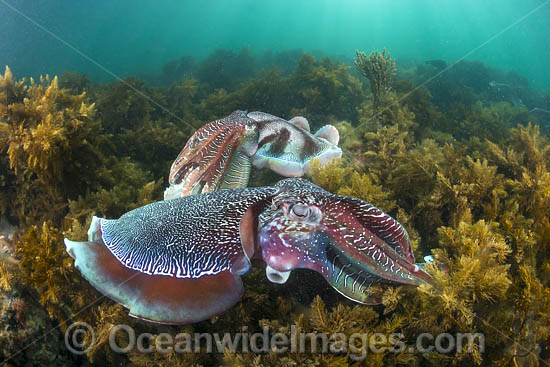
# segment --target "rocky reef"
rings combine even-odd
[[[333,60],[304,54],[296,60],[271,54],[268,68],[248,74],[244,70],[262,62],[245,51],[238,54],[218,51],[201,63],[183,58],[164,67],[162,80],[175,80],[170,86],[154,87],[134,78],[112,83],[96,83],[75,72],[36,80],[16,79],[8,67],[0,78],[0,212],[13,226],[2,228],[0,266],[0,359],[6,366],[33,365],[207,366],[220,364],[229,366],[466,365],[534,366],[550,364],[550,150],[549,131],[530,110],[534,108],[549,109],[550,96],[533,90],[519,77],[493,70],[480,63],[462,62],[419,88],[420,81],[437,73],[430,63],[395,74],[395,62],[387,53],[357,54],[356,69]],[[209,321],[183,327],[150,324],[129,317],[125,309],[102,296],[77,274],[61,240],[64,236],[83,241],[93,214],[113,218],[131,209],[161,198],[170,164],[195,128],[238,109],[261,110],[286,118],[306,115],[315,129],[330,122],[340,130],[343,158],[326,166],[312,165],[311,180],[326,190],[367,200],[395,217],[408,229],[417,259],[433,254],[434,261],[426,266],[436,285],[430,288],[378,287],[383,306],[356,305],[327,287],[323,279],[308,271],[295,271],[287,284],[281,287],[268,282],[262,270],[251,271],[244,278],[246,292],[240,304]],[[129,325],[138,333],[151,333],[151,345],[164,333],[246,333],[340,333],[349,338],[354,333],[400,334],[404,350],[372,353],[364,340],[354,340],[352,348],[322,354],[309,345],[304,352],[282,351],[207,353],[205,345],[190,353],[178,353],[172,349],[165,353],[115,352],[109,346],[109,333],[119,324]],[[421,353],[415,346],[416,338],[423,333],[482,333],[485,339],[467,351],[443,353],[435,351]],[[65,349],[64,332],[77,320],[89,324],[94,330],[94,345],[80,356]],[[254,172],[251,185],[269,184],[277,180],[271,172]],[[205,79],[217,65],[230,62],[232,72],[209,81]],[[514,86],[514,93],[499,94],[487,91],[492,81]],[[129,343],[124,334],[116,334],[120,346]]]

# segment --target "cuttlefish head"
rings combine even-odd
[[[277,184],[281,192],[272,199],[272,205],[260,215],[258,237],[263,259],[266,264],[266,275],[272,282],[284,283],[292,270],[299,268],[311,269],[322,274],[333,287],[348,298],[361,303],[371,304],[379,302],[370,297],[369,286],[375,283],[418,285],[431,282],[431,278],[422,268],[416,264],[407,232],[397,221],[372,205],[358,199],[332,194],[302,179],[286,179]]]
[[[279,174],[286,177],[300,177],[308,173],[311,161],[316,158],[322,165],[334,158],[341,158],[342,150],[338,147],[339,137],[338,129],[331,125],[325,125],[314,134],[310,132],[309,122],[303,117],[297,116],[288,121],[276,116],[261,112],[251,112],[246,116],[257,122],[259,132],[258,149],[253,158],[253,165],[259,168],[267,167]]]

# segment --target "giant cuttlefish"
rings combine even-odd
[[[318,130],[315,134],[311,134],[308,121],[303,117],[296,117],[288,121],[263,112],[252,112],[236,111],[227,117],[207,123],[190,138],[172,165],[169,177],[170,186],[165,192],[165,199],[226,189],[247,187],[251,165],[260,168],[267,167],[284,177],[300,177],[307,173],[312,158],[326,164],[330,159],[341,157],[342,152],[338,146],[339,136],[338,131],[333,125],[327,125]]]
[[[272,186],[225,190],[157,202],[132,210],[115,220],[94,217],[88,232],[89,242],[74,242],[65,238],[67,252],[75,259],[75,266],[90,283],[105,295],[128,308],[132,316],[159,323],[184,324],[205,320],[228,309],[241,299],[243,286],[240,276],[247,272],[253,264],[265,263],[267,277],[273,282],[284,283],[293,269],[306,268],[318,272],[339,292],[354,301],[367,304],[379,303],[370,298],[369,286],[376,283],[420,285],[431,281],[430,276],[416,264],[407,232],[396,220],[370,204],[358,199],[332,194],[303,179],[287,178]]]

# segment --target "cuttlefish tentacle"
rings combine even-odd
[[[304,268],[320,272],[330,284],[346,297],[361,303],[380,303],[369,292],[369,286],[375,283],[419,285],[431,283],[431,277],[416,264],[405,229],[389,216],[369,204],[357,199],[332,194],[303,179],[286,179],[273,186],[219,191],[158,202],[130,211],[116,220],[94,218],[90,227],[88,242],[75,242],[65,239],[67,251],[75,260],[75,265],[89,282],[104,294],[128,308],[133,316],[155,322],[175,324],[190,323],[206,319],[229,308],[239,300],[244,290],[240,276],[259,263],[265,266],[268,279],[276,283],[285,283],[293,269]]]
[[[170,186],[165,193],[165,199],[226,189],[247,187],[251,165],[260,168],[267,167],[279,174],[288,177],[300,177],[307,173],[312,159],[317,159],[324,164],[331,159],[341,157],[342,152],[338,146],[339,136],[335,126],[327,125],[314,134],[309,132],[309,124],[304,117],[298,116],[289,121],[263,112],[253,112],[235,111],[228,117],[208,123],[196,132],[188,141],[174,162],[169,175]]]

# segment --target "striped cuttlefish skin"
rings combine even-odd
[[[341,294],[359,303],[378,303],[369,294],[369,286],[375,283],[417,285],[431,282],[430,276],[416,264],[407,232],[397,221],[370,204],[358,199],[332,194],[303,179],[289,177],[272,186],[224,190],[157,202],[133,210],[115,220],[94,217],[89,230],[87,242],[75,242],[65,238],[67,251],[75,260],[75,266],[92,285],[105,295],[128,308],[132,316],[157,323],[186,324],[205,320],[226,310],[239,301],[243,292],[241,277],[253,264],[265,266],[267,278],[276,283],[284,283],[294,269],[304,268],[318,271]]]
[[[308,121],[302,117],[296,117],[288,121],[263,112],[252,112],[236,111],[222,119],[209,122],[198,130],[188,141],[172,165],[169,177],[170,186],[165,191],[165,200],[192,194],[197,194],[227,189],[242,188],[247,186],[251,167],[268,168],[285,177],[300,177],[307,173],[312,159],[317,159],[323,164],[334,158],[340,158],[342,153],[338,146],[339,138],[338,130],[333,125],[326,125],[313,134],[311,134]]]

